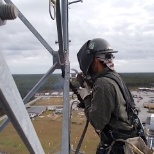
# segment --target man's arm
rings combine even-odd
[[[114,111],[115,105],[115,96],[116,98],[115,91],[113,85],[109,83],[105,80],[103,78],[99,78],[94,85],[93,90],[93,92],[91,98],[89,97],[86,99],[84,101],[86,107],[85,109],[85,113],[91,124],[92,124],[94,128],[98,130],[102,130],[106,124],[108,124],[110,120],[112,112]]]

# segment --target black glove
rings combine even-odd
[[[85,105],[83,101],[81,102],[76,106],[79,108],[85,108]]]
[[[81,102],[77,105],[77,107],[81,108],[85,108],[83,109],[88,108],[91,106],[91,96],[90,95],[88,96]]]

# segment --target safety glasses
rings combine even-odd
[[[114,59],[116,57],[111,53],[106,53],[105,55],[105,59]]]

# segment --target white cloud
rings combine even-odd
[[[154,45],[153,41],[154,39],[154,1],[152,0],[115,0],[107,1],[96,0],[94,1],[84,0],[83,3],[74,4],[69,6],[69,38],[71,39],[70,48],[70,60],[71,68],[79,68],[76,55],[81,46],[88,40],[97,37],[101,37],[107,40],[115,50],[119,51],[116,55],[115,65],[117,71],[124,72],[154,72],[154,68],[149,66],[154,63],[154,51],[153,53]],[[52,58],[48,51],[46,51],[39,41],[35,38],[23,23],[18,19],[12,21],[8,21],[6,25],[0,27],[0,47],[3,51],[12,73],[45,73],[52,65]],[[34,0],[33,1],[27,0],[14,0],[13,2],[50,45],[55,50],[59,49],[57,45],[55,45],[55,40],[57,40],[57,33],[56,22],[49,17],[48,6],[48,1]]]

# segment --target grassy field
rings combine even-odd
[[[46,154],[53,154],[56,152],[60,151],[61,147],[61,137],[62,127],[61,129],[62,121],[62,115],[54,116],[53,115],[51,111],[47,111],[43,113],[42,117],[36,117],[32,122],[39,138],[44,150]],[[1,132],[0,133],[0,153],[3,151],[8,153],[11,154],[30,154],[14,128],[11,123]],[[147,87],[153,87],[154,83],[154,73],[123,73],[122,76],[129,87],[133,88],[146,86]],[[28,93],[31,88],[35,85],[42,75],[14,75],[15,80],[19,89],[22,98]],[[77,112],[73,112],[72,115],[72,120],[70,133],[71,137],[70,140],[75,149],[76,147],[82,132],[84,128],[85,121],[85,117],[78,117],[78,116]],[[92,127],[90,126],[89,126],[85,137],[81,148],[81,151],[85,151],[86,154],[94,154],[99,141],[97,136]],[[46,84],[40,91],[44,91],[52,89],[54,91],[62,88],[63,82],[62,78],[60,76],[54,75]],[[52,98],[48,99],[42,99],[35,103],[34,105],[39,105],[37,106],[44,105],[62,105],[63,99],[61,98]]]
[[[62,115],[54,116],[54,114],[50,111],[45,111],[41,117],[36,117],[32,122],[34,126],[41,143],[46,154],[53,154],[56,152],[60,151],[61,147],[61,135],[62,129],[61,131],[62,119]],[[0,133],[0,152],[4,151],[10,154],[27,154],[29,153],[26,147],[25,146],[14,128],[11,123]],[[85,122],[86,121],[85,116],[81,115],[78,115],[78,111],[73,111],[72,114],[72,122],[70,128],[70,134],[71,136],[70,141],[74,148],[76,148],[76,147],[81,135],[84,128]],[[98,143],[98,138],[96,134],[91,126],[89,126],[85,137],[81,148],[81,151],[85,151],[85,153],[90,154],[94,154]],[[49,103],[48,100],[42,100],[35,103],[38,105],[39,103],[40,105]],[[58,98],[56,98],[55,101],[57,104],[61,102],[61,97],[57,102]],[[53,103],[53,97],[52,99],[51,103],[52,101]]]

